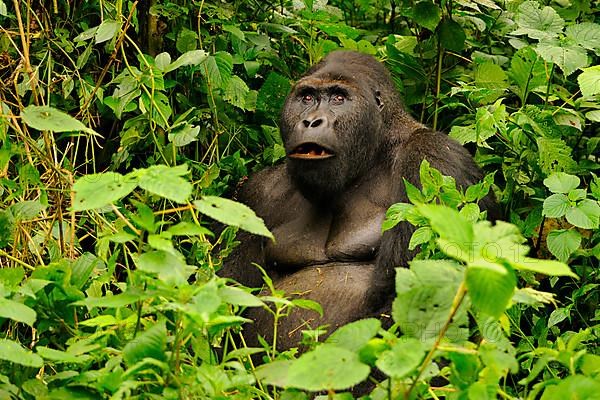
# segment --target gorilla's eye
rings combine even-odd
[[[331,97],[331,101],[334,105],[338,105],[343,104],[346,99],[346,98],[344,95],[340,94],[335,94]]]
[[[302,102],[305,104],[312,104],[314,101],[314,96],[310,94],[306,94],[302,96]]]

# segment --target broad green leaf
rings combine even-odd
[[[223,25],[222,28],[224,31],[229,32],[236,37],[242,41],[245,41],[245,35],[243,31],[236,25]]]
[[[273,235],[266,227],[263,220],[256,215],[253,210],[243,204],[231,200],[213,196],[203,196],[202,199],[193,202],[194,206],[202,213],[220,222],[228,225],[235,226],[252,233],[273,239]]]
[[[87,362],[91,357],[86,355],[81,355],[77,356],[63,351],[53,349],[43,346],[37,346],[36,351],[38,355],[47,360],[53,361],[55,363],[82,363]]]
[[[396,378],[402,378],[415,371],[422,361],[425,355],[426,348],[422,342],[413,338],[400,337],[396,343],[394,343],[391,349],[382,353],[376,362],[376,366],[387,375]]]
[[[257,110],[270,114],[278,114],[282,109],[287,95],[290,90],[291,86],[289,79],[274,72],[270,72],[258,93],[256,105]]]
[[[568,209],[566,213],[566,218],[568,222],[575,226],[586,229],[596,229],[599,227],[600,217],[600,206],[597,201],[586,199],[581,201],[574,207]]]
[[[424,1],[420,1],[414,5],[413,10],[413,17],[415,22],[433,32],[441,20],[441,10],[435,3],[431,1],[426,0]]]
[[[75,201],[72,207],[74,211],[80,211],[99,208],[105,206],[118,200],[132,192],[137,185],[137,181],[128,177],[115,172],[105,172],[107,173],[92,174],[84,176],[76,181],[73,187],[75,194]]]
[[[245,82],[241,78],[234,74],[227,83],[224,91],[223,98],[231,104],[241,109],[247,110],[246,101],[247,94],[249,93],[249,89]]]
[[[164,67],[163,72],[166,73],[174,70],[179,68],[183,66],[194,65],[198,65],[204,62],[209,58],[208,54],[203,50],[191,50],[187,51],[178,58],[175,61]]]
[[[167,339],[167,334],[166,327],[164,322],[157,322],[152,326],[140,334],[139,334],[123,347],[123,358],[127,365],[131,366],[145,358],[151,358],[162,361],[166,360],[166,356],[165,352]]]
[[[162,250],[158,250],[142,254],[134,259],[139,270],[152,274],[156,274],[161,281],[169,285],[182,286],[186,284],[189,277],[196,269],[192,266],[186,265],[183,257],[179,257],[170,252]]]
[[[468,126],[453,126],[450,131],[449,136],[456,140],[463,145],[467,143],[477,142],[477,132],[474,125],[470,125]]]
[[[9,209],[16,221],[30,220],[38,216],[46,207],[38,200],[27,200],[10,205]]]
[[[119,22],[112,20],[104,20],[100,25],[97,30],[95,34],[95,43],[98,44],[110,40],[118,33],[121,26]]]
[[[408,215],[414,208],[413,204],[403,203],[396,203],[389,207],[386,213],[386,217],[382,225],[382,232],[391,229],[395,226],[400,222],[406,220]]]
[[[364,319],[353,322],[339,328],[326,339],[326,343],[355,352],[365,345],[371,339],[375,336],[381,327],[381,323],[378,319],[370,318],[368,319]]]
[[[567,193],[572,190],[577,188],[580,183],[580,179],[576,176],[572,175],[562,172],[557,172],[544,179],[543,183],[551,192],[556,193]]]
[[[530,271],[551,276],[569,276],[577,279],[578,278],[576,274],[572,272],[568,265],[558,261],[537,259],[526,257],[524,257],[518,261],[510,262],[511,266],[516,269]]]
[[[333,390],[343,390],[351,387],[361,382],[367,378],[370,372],[370,368],[366,365],[360,362],[358,355],[354,352],[328,344],[322,344],[313,351],[304,354],[292,363],[288,370],[287,383],[287,387],[291,387],[310,391]],[[318,372],[314,369],[318,365]]]
[[[198,35],[196,32],[189,29],[185,27],[182,27],[177,36],[176,43],[176,48],[179,52],[184,53],[190,51],[194,51],[198,46]]]
[[[491,62],[486,62],[478,65],[475,71],[474,80],[476,86],[478,87],[492,89],[506,89],[508,86],[507,75],[500,66]]]
[[[198,135],[200,132],[200,126],[196,126],[186,123],[182,128],[172,132],[168,133],[168,139],[172,142],[174,146],[179,147],[185,146],[193,142],[198,140]]]
[[[547,83],[547,72],[545,64],[542,58],[530,47],[524,47],[516,52],[511,60],[511,65],[509,74],[513,81],[517,84],[519,89],[518,94],[521,99],[522,103],[526,103],[526,99],[531,90],[541,86],[546,87]]]
[[[118,320],[112,315],[99,315],[99,316],[82,321],[79,322],[79,325],[93,327],[103,327],[110,326],[118,324]]]
[[[92,135],[101,136],[92,129],[87,127],[83,123],[67,114],[64,112],[49,106],[42,106],[28,105],[21,113],[21,117],[26,124],[31,127],[40,131],[67,132],[82,131]]]
[[[552,218],[559,218],[565,215],[570,206],[568,198],[565,194],[559,193],[550,196],[544,200],[543,207],[543,215]]]
[[[513,295],[516,285],[516,278],[514,273],[511,269],[499,264],[487,262],[483,260],[477,260],[468,266],[465,281],[468,293],[474,307],[485,314],[498,319],[504,312],[508,306]]]
[[[583,23],[578,23],[567,26],[565,32],[566,36],[574,41],[579,45],[589,50],[596,51],[600,49],[600,25],[592,22],[581,22]]]
[[[208,56],[201,70],[209,81],[211,86],[212,87],[224,89],[228,81],[231,79],[233,67],[233,59],[230,53],[221,51],[214,54],[214,56]]]
[[[434,237],[433,232],[430,227],[420,227],[413,233],[410,239],[409,246],[409,250],[414,250],[418,246],[424,243],[426,243]]]
[[[92,274],[94,270],[98,269],[99,270],[104,268],[105,266],[104,262],[99,258],[88,252],[86,252],[79,257],[72,265],[71,280],[71,284],[78,289],[82,289],[88,281]]]
[[[182,165],[171,167],[164,165],[154,165],[142,170],[137,170],[130,174],[133,177],[137,177],[139,186],[144,189],[152,193],[179,203],[185,203],[191,195],[192,189],[192,184],[181,176],[188,174],[187,165],[183,164]]]
[[[288,379],[290,370],[292,366],[298,360],[277,360],[258,367],[255,372],[257,379],[271,385],[284,388],[286,387],[290,387]]]
[[[28,367],[39,368],[43,367],[43,359],[39,356],[26,349],[19,344],[9,339],[0,339],[0,359]]]
[[[249,307],[257,307],[264,306],[264,302],[254,295],[240,288],[229,286],[223,286],[218,289],[218,294],[225,303]]]
[[[396,287],[397,297],[393,304],[392,314],[393,318],[404,334],[420,340],[427,345],[432,344],[436,339],[447,320],[452,305],[452,301],[463,279],[463,270],[458,263],[448,260],[412,260],[410,264],[410,269],[400,268],[396,269]],[[464,302],[460,307],[446,334],[446,339],[452,342],[460,343],[468,338],[467,315],[468,302]]]
[[[116,295],[108,295],[100,297],[88,297],[82,300],[77,301],[72,303],[72,305],[86,306],[91,309],[95,307],[112,308],[118,308],[123,307],[141,300],[144,298],[141,294],[121,293]]]
[[[569,76],[578,69],[585,67],[589,64],[586,50],[579,46],[566,43],[555,40],[546,40],[535,48],[536,50],[545,61],[555,63],[563,72],[565,76]]]
[[[588,111],[585,115],[586,119],[596,122],[600,122],[600,110],[594,110],[592,111]]]
[[[167,230],[168,233],[173,236],[195,236],[204,235],[213,236],[212,232],[206,228],[190,222],[183,221],[170,227]]]
[[[6,267],[0,269],[0,284],[6,289],[11,291],[15,291],[19,286],[23,280],[25,276],[25,272],[22,267],[10,268]]]
[[[581,375],[572,375],[561,379],[549,382],[545,387],[541,400],[554,400],[579,399],[598,400],[600,397],[600,382],[594,378]]]
[[[537,141],[539,156],[539,160],[540,166],[545,174],[550,174],[559,171],[572,171],[577,168],[577,164],[573,159],[571,155],[573,151],[566,143],[563,139],[558,138],[538,137],[536,141]]]
[[[470,258],[472,244],[474,240],[472,224],[468,221],[457,211],[448,207],[435,205],[419,205],[417,207],[420,213],[430,221],[431,227],[440,237],[440,249],[445,253],[461,260],[468,261]]]
[[[515,21],[518,27],[516,31],[512,32],[513,35],[526,35],[533,39],[544,40],[550,39],[555,37],[562,32],[565,24],[563,19],[559,15],[552,7],[546,6],[540,9],[540,4],[536,1],[526,1],[519,6],[516,16]]]
[[[571,229],[566,230],[554,230],[549,233],[547,237],[547,245],[548,249],[556,258],[562,262],[566,262],[573,253],[580,247],[582,238],[581,235],[578,231]]]
[[[155,64],[158,69],[163,72],[164,72],[166,67],[171,63],[171,57],[169,53],[167,52],[163,52],[155,56]]]
[[[460,52],[464,49],[465,45],[466,36],[464,31],[461,25],[457,22],[451,19],[444,19],[440,24],[438,33],[440,42],[443,47],[451,51]]]
[[[584,97],[590,97],[600,93],[600,65],[587,68],[583,68],[583,72],[577,78],[581,92]]]
[[[35,311],[31,308],[22,303],[9,299],[4,298],[0,298],[0,317],[5,318],[9,318],[15,321],[24,323],[32,327],[35,322],[37,315]]]

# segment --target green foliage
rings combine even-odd
[[[370,398],[594,398],[599,391],[600,209],[600,125],[600,15],[593,2],[402,1],[204,2],[0,2],[0,320],[5,334],[0,340],[0,397],[20,399],[175,398],[308,398],[307,391],[327,391],[327,398],[351,399],[348,389],[368,379],[375,384]],[[276,290],[267,275],[261,295],[214,275],[234,247],[237,229],[272,238],[264,223],[247,207],[228,199],[246,174],[286,157],[277,127],[281,107],[293,81],[310,65],[335,48],[360,50],[380,58],[391,72],[406,105],[418,119],[468,145],[487,175],[480,183],[464,189],[423,161],[418,188],[405,181],[409,202],[390,206],[383,230],[408,222],[416,227],[408,246],[417,253],[409,268],[396,270],[396,294],[388,330],[376,319],[361,320],[339,328],[322,344],[318,339],[324,328],[304,332],[306,353],[275,351],[276,343],[264,343],[264,350],[237,346],[244,307],[268,307],[276,322],[296,306],[322,312],[320,305]],[[476,202],[493,192],[508,222],[488,223]],[[265,363],[258,368],[249,357],[263,357]]]

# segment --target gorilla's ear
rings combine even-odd
[[[375,100],[377,105],[379,109],[379,111],[382,111],[384,107],[384,104],[381,97],[381,93],[378,89],[374,94],[375,94]]]

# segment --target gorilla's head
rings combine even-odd
[[[305,197],[312,201],[329,202],[343,191],[354,181],[368,171],[375,157],[381,156],[381,148],[393,120],[403,113],[400,100],[389,74],[382,64],[372,57],[361,53],[346,51],[335,51],[311,68],[297,83],[287,98],[282,113],[280,128],[287,156],[287,168],[292,178]]]

